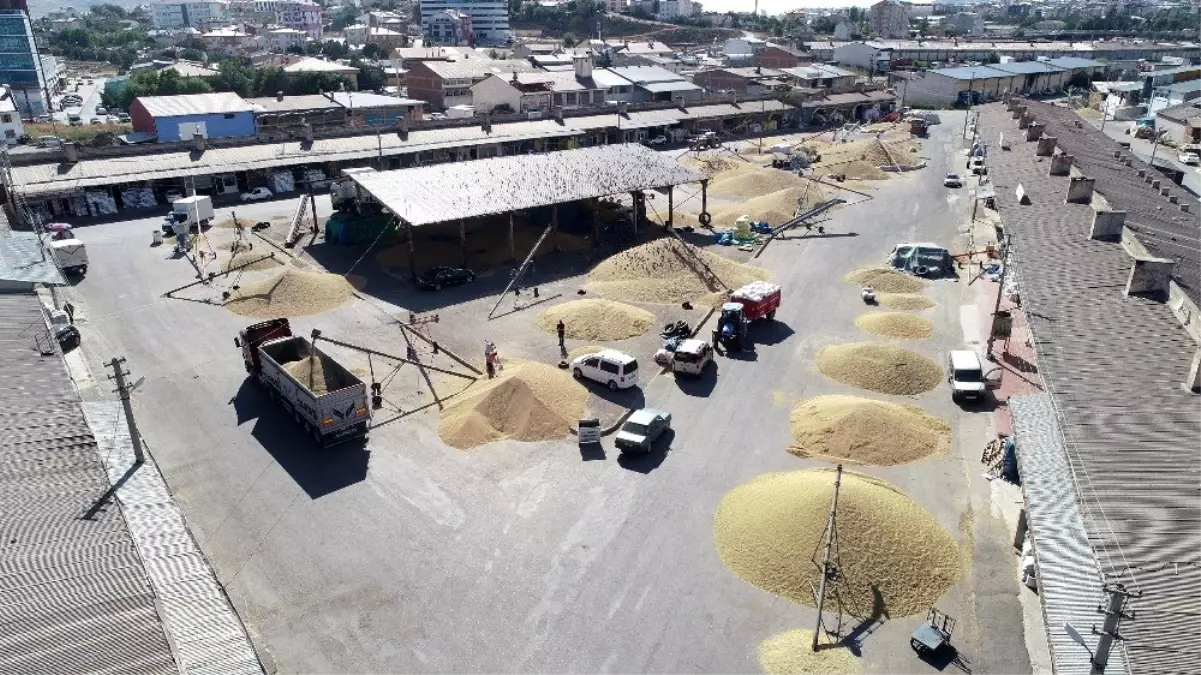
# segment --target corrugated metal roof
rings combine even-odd
[[[215,93],[167,96],[139,97],[135,100],[142,104],[150,115],[157,117],[167,117],[187,115],[248,112],[253,110],[253,106],[234,92],[219,92]]]
[[[168,675],[177,672],[142,562],[130,536],[120,505],[102,500],[110,485],[96,453],[96,443],[80,409],[79,400],[58,356],[43,357],[35,347],[34,335],[46,333],[38,298],[33,294],[0,293],[0,412],[0,530],[5,538],[0,550],[0,673],[153,673]]]
[[[339,63],[313,57],[308,57],[287,66],[283,70],[288,73],[309,72],[358,73],[358,68]]]
[[[686,81],[683,77],[664,68],[657,66],[625,66],[608,69],[613,73],[631,82],[638,83],[670,82],[675,81]]]
[[[1032,74],[1045,74],[1062,72],[1062,68],[1057,67],[1047,62],[1037,61],[1013,61],[1005,63],[1000,63],[990,64],[989,67],[1000,71],[1023,75]]]
[[[541,154],[510,156],[384,172],[356,174],[351,177],[400,218],[415,226],[444,222],[702,180],[706,176],[684,166],[671,158],[637,144],[620,144]]]
[[[1102,578],[1085,529],[1079,506],[1075,480],[1068,461],[1059,422],[1050,396],[1046,394],[1009,397],[1007,403],[1013,418],[1017,454],[1029,526],[1037,560],[1039,593],[1043,599],[1044,622],[1052,648],[1053,671],[1060,675],[1087,674],[1091,669],[1091,651],[1095,651],[1097,639],[1088,629],[1100,620],[1095,608],[1104,599]],[[1063,630],[1064,622],[1069,622],[1083,634],[1089,645],[1089,652],[1081,648]],[[1115,673],[1125,671],[1125,654],[1119,649],[1111,653],[1108,668]]]
[[[27,283],[37,283],[60,286],[66,283],[50,255],[44,252],[37,237],[28,233],[14,232],[8,237],[0,238],[0,281],[7,281]]]
[[[125,512],[129,530],[145,565],[151,584],[160,603],[165,627],[171,638],[180,661],[180,672],[189,675],[261,675],[263,671],[241,621],[234,611],[208,563],[188,531],[183,518],[151,456],[131,474],[126,475],[135,465],[133,447],[120,401],[93,401],[82,403],[85,416],[96,435],[97,448],[113,485],[120,484],[116,494]]]
[[[335,108],[339,106],[328,98],[319,94],[314,95],[284,96],[281,100],[275,96],[244,99],[257,108],[261,107],[263,111],[272,112],[286,112],[320,110]]]
[[[1104,63],[1098,61],[1076,57],[1055,57],[1046,62],[1050,64],[1063,69],[1075,69],[1096,68],[1105,67]]]
[[[659,82],[638,85],[639,87],[653,94],[658,93],[684,91],[693,91],[700,90],[702,88],[690,82],[682,80],[677,81]]]
[[[945,68],[935,69],[930,71],[931,73],[959,80],[979,80],[1003,78],[1009,78],[1014,77],[1013,73],[998,70],[990,66],[962,66],[964,67]]]
[[[1014,139],[1010,151],[991,153],[989,166],[1005,231],[1014,236],[1014,258],[1022,301],[1034,335],[1039,368],[1058,409],[1070,466],[1076,476],[1084,527],[1105,579],[1142,591],[1142,597],[1130,603],[1136,617],[1121,624],[1127,657],[1132,673],[1201,673],[1201,633],[1189,627],[1201,613],[1201,457],[1198,453],[1201,425],[1197,398],[1182,387],[1198,347],[1165,303],[1123,293],[1133,262],[1119,243],[1088,239],[1095,211],[1090,205],[1064,203],[1069,177],[1048,176],[1046,162],[1037,161],[1034,143]],[[1143,183],[1144,198],[1131,198],[1141,180],[1133,167],[1111,167],[1101,158],[1111,141],[1085,123],[1078,127],[1066,121],[1070,110],[1023,100],[1028,109],[1075,159],[1084,174],[1097,178],[1096,187],[1116,209],[1128,210],[1127,223],[1139,228],[1140,239],[1148,230],[1152,189]],[[994,138],[1002,132],[1014,137],[1015,122],[1002,104],[980,106],[980,134]],[[1014,190],[1020,183],[1033,203],[1019,206]],[[1175,206],[1158,197],[1163,213]]]

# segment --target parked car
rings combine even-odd
[[[50,136],[42,136],[37,139],[37,145],[41,148],[58,148],[62,146],[62,140],[55,136]]]
[[[1185,164],[1190,165],[1201,164],[1201,154],[1190,151],[1183,151],[1178,154],[1178,161]]]
[[[987,169],[983,157],[973,157],[970,162],[970,169],[972,174],[979,175],[983,175],[987,174]]]
[[[646,144],[654,146],[662,145],[666,144],[668,139],[663,135],[659,135],[654,137],[646,139]]]
[[[171,188],[164,193],[164,198],[166,203],[170,204],[183,198],[183,194],[179,189]]]
[[[418,287],[427,290],[440,290],[444,287],[448,286],[474,282],[476,277],[474,272],[470,269],[447,266],[437,266],[427,270],[415,279]]]
[[[91,125],[101,125],[104,123],[103,120],[96,118],[92,118],[89,123]]]
[[[623,425],[615,437],[615,445],[620,451],[638,452],[643,453],[650,452],[656,442],[671,426],[671,414],[657,409],[644,408],[634,412]]]
[[[948,173],[945,174],[943,183],[944,187],[955,188],[959,188],[963,186],[963,182],[960,176],[956,173]]]
[[[578,379],[586,378],[605,385],[611,390],[628,388],[638,385],[638,362],[633,356],[616,350],[607,349],[596,353],[583,355],[573,360],[571,364],[572,373]]]
[[[106,108],[102,107],[97,107],[95,111],[97,115],[99,115],[103,116],[108,114],[108,112]]]
[[[118,114],[118,118],[119,122],[124,123],[130,123],[131,119],[128,113],[123,112]]]
[[[69,126],[75,127],[84,125],[83,121],[80,117],[76,116],[69,117]]]
[[[673,373],[690,375],[698,377],[702,375],[707,364],[713,360],[713,349],[707,341],[694,339],[688,339],[680,342],[673,355],[671,363]]]
[[[257,201],[269,199],[273,197],[273,193],[266,187],[257,187],[241,194],[240,198],[242,202],[253,201]]]
[[[978,399],[983,398],[987,390],[994,387],[996,382],[990,382],[989,375],[993,375],[992,371],[985,373],[982,359],[976,352],[969,350],[953,350],[948,354],[947,369],[947,380],[951,387],[952,400],[957,402],[964,399]]]

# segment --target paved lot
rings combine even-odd
[[[645,402],[673,411],[677,429],[669,452],[635,463],[616,457],[584,458],[570,442],[501,443],[467,452],[445,448],[437,438],[432,408],[375,429],[367,449],[318,453],[284,415],[246,381],[232,338],[247,321],[215,306],[160,297],[195,276],[188,263],[148,244],[156,218],[79,228],[92,256],[90,275],[73,289],[89,363],[98,376],[100,360],[125,355],[135,377],[146,377],[135,404],[147,442],[201,545],[212,560],[266,662],[285,672],[459,671],[758,672],[755,654],[759,642],[782,630],[812,626],[814,613],[743,583],[719,561],[712,534],[713,513],[725,492],[758,474],[819,464],[787,454],[789,407],[799,398],[851,390],[812,371],[815,351],[833,341],[869,339],[852,324],[864,306],[842,275],[860,265],[876,263],[900,240],[954,241],[968,209],[968,191],[941,188],[941,172],[958,169],[961,116],[952,114],[933,130],[922,154],[932,163],[927,170],[879,184],[874,199],[835,212],[825,225],[830,236],[774,242],[760,260],[786,288],[777,329],[761,332],[753,355],[720,359],[713,386],[680,384],[663,376],[644,386]],[[987,435],[989,414],[959,410],[942,387],[912,400],[955,423],[956,442],[951,454],[905,467],[866,470],[899,485],[970,549],[969,574],[938,605],[961,620],[954,639],[974,672],[1028,671],[1009,531],[991,514],[988,485],[979,475],[978,453]],[[442,315],[432,335],[473,358],[482,338],[492,336],[506,355],[554,359],[554,339],[529,328],[532,312],[517,312],[489,325],[483,318],[495,299],[478,296],[503,288],[503,274],[435,295],[417,295],[375,266],[370,256],[354,269],[368,278],[363,300],[296,324],[400,354],[405,347],[391,321],[411,308]],[[872,626],[861,647],[867,671],[927,672],[908,648],[908,635],[921,619],[910,616]],[[940,305],[926,313],[938,326],[937,338],[911,345],[934,358],[961,344],[960,306],[972,303],[962,285],[945,281],[927,291]],[[590,258],[568,254],[539,268],[543,295],[574,294]],[[332,272],[350,269],[361,250],[313,251]],[[254,220],[285,213],[292,201],[239,207],[239,215]],[[408,411],[428,398],[414,373],[403,374],[414,386],[395,395]]]

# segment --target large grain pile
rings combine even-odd
[[[833,164],[823,163],[814,168],[814,176],[821,177],[831,174],[839,174],[849,179],[862,180],[887,180],[891,174],[882,170],[875,165],[861,160],[855,160],[848,162]]]
[[[815,184],[807,187],[793,187],[750,198],[741,203],[712,209],[715,225],[724,226],[732,225],[739,216],[746,215],[757,221],[765,221],[772,225],[779,225],[793,218],[799,208],[802,212],[815,206],[824,199],[824,194]]]
[[[909,164],[911,155],[920,145],[913,141],[882,141],[872,138],[840,143],[829,143],[809,141],[799,144],[797,148],[820,153],[822,166],[857,161],[861,161],[877,167],[891,164],[889,154],[899,164]],[[883,146],[887,146],[887,153]]]
[[[704,270],[696,260],[698,255],[713,273],[732,290],[752,281],[769,279],[767,271],[760,268],[740,264],[718,255],[692,247],[673,238],[664,237],[624,251],[608,258],[595,267],[588,277],[587,287],[600,295],[625,301],[658,304],[673,304],[687,302],[705,304],[718,302],[726,290],[709,283]]]
[[[280,266],[280,262],[273,258],[267,257],[268,253],[264,251],[239,250],[230,257],[226,259],[222,265],[222,271],[227,272],[231,269],[245,265],[242,269],[248,271],[262,271],[274,269]]]
[[[854,396],[828,395],[806,400],[795,407],[791,416],[791,425],[796,444],[788,449],[792,453],[801,457],[816,456],[832,458],[863,464],[885,466],[911,462],[929,455],[946,453],[950,444],[950,425],[943,420],[927,414],[920,407],[873,400]]]
[[[881,306],[899,310],[922,310],[934,307],[937,304],[932,300],[919,294],[907,293],[877,293],[877,299]]]
[[[926,339],[933,335],[933,324],[925,318],[901,312],[871,312],[862,315],[856,319],[856,325],[866,332],[883,337],[899,339]]]
[[[566,372],[550,366],[533,362],[509,361],[496,378],[477,382],[451,401],[441,415],[438,431],[442,440],[452,447],[467,449],[495,441],[509,438],[522,441],[540,441],[567,437],[584,412],[588,392]]]
[[[854,386],[883,393],[899,395],[910,395],[932,390],[943,380],[942,367],[935,361],[910,350],[880,342],[858,342],[824,347],[817,356],[815,366],[819,372],[835,380]]]
[[[234,313],[245,316],[274,317],[292,317],[316,314],[335,308],[351,299],[355,287],[345,278],[336,274],[303,272],[295,269],[288,269],[283,272],[264,279],[243,284],[224,306]]]
[[[746,162],[726,155],[712,154],[689,154],[681,157],[677,160],[685,166],[702,171],[710,175],[717,174],[747,166]]]
[[[888,483],[862,474],[843,472],[837,516],[840,582],[835,586],[832,601],[857,617],[887,615],[893,618],[923,612],[957,581],[961,559],[955,541],[926,511]],[[818,567],[811,561],[821,544],[833,492],[835,472],[826,468],[761,475],[724,496],[715,516],[715,538],[722,561],[742,579],[766,591],[812,607],[814,602],[811,587],[819,582]]]
[[[648,311],[628,304],[602,299],[583,299],[571,301],[551,307],[540,313],[537,320],[538,328],[555,335],[558,321],[562,320],[565,327],[565,336],[570,339],[607,341],[622,340],[643,334],[655,324],[655,315]]]
[[[772,637],[759,645],[758,654],[760,665],[768,675],[853,675],[860,672],[861,666],[859,658],[845,646],[834,642],[827,635],[820,638],[817,652],[812,650],[813,632],[798,628]]]
[[[748,198],[794,187],[803,187],[808,181],[798,175],[785,171],[747,164],[742,167],[723,173],[713,180],[709,187],[709,194],[722,197]]]
[[[304,359],[283,364],[284,369],[299,381],[310,389],[314,394],[321,395],[327,393],[331,386],[338,386],[336,378],[328,377],[324,370],[322,361],[314,355]]]
[[[922,280],[891,268],[882,266],[861,268],[846,275],[845,281],[861,286],[869,286],[881,293],[916,293],[921,291],[925,285]]]

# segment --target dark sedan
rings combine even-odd
[[[474,282],[476,277],[474,272],[470,269],[445,266],[437,266],[430,269],[418,276],[416,283],[419,288],[430,290],[440,290],[444,287],[454,285]]]

